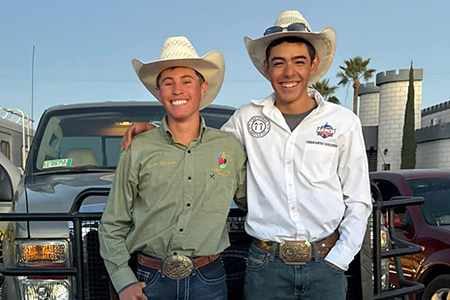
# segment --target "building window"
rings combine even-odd
[[[383,164],[383,170],[387,170],[386,171],[391,169],[390,164]]]
[[[10,150],[10,146],[9,142],[2,140],[0,143],[0,149],[1,153],[7,157],[9,159],[11,159]]]

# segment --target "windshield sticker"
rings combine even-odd
[[[43,168],[44,169],[60,167],[70,167],[72,164],[72,158],[65,158],[67,159],[62,159],[48,160],[44,161]]]

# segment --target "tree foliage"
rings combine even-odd
[[[323,80],[319,81],[312,85],[312,87],[320,93],[323,97],[325,101],[334,102],[332,103],[340,104],[340,102],[338,98],[334,95],[335,91],[337,88],[337,86],[331,86],[330,84],[330,80],[328,79],[321,79]]]
[[[405,113],[403,131],[402,145],[401,152],[401,169],[414,169],[416,164],[416,152],[415,125],[415,109],[414,100],[415,100],[413,63],[411,61],[411,65],[409,75],[409,83],[407,99]]]
[[[347,86],[351,84],[354,90],[353,99],[353,110],[356,115],[358,111],[358,106],[357,101],[359,88],[361,84],[361,79],[368,81],[373,75],[376,70],[368,68],[371,58],[365,59],[360,56],[357,56],[344,61],[345,66],[339,66],[342,71],[337,73],[337,76],[340,80],[338,84],[339,85]]]

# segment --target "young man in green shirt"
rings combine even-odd
[[[218,51],[212,51],[200,58],[186,37],[171,37],[164,43],[159,60],[146,64],[133,59],[133,67],[143,84],[163,105],[167,113],[160,128],[140,135],[134,139],[130,148],[122,153],[116,172],[115,178],[99,229],[101,252],[113,284],[121,299],[226,299],[225,271],[219,255],[229,244],[226,222],[232,197],[244,206],[245,194],[245,166],[246,156],[241,144],[233,134],[206,127],[198,112],[213,101],[220,89],[224,76],[224,59]],[[127,263],[133,253],[137,253],[138,267],[136,275]]]

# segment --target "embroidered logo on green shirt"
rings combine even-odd
[[[228,166],[226,165],[227,161],[226,158],[226,154],[225,152],[221,152],[220,154],[219,152],[218,158],[218,162],[219,168],[223,170],[224,169]]]

